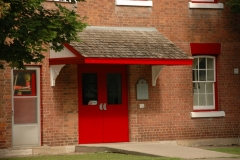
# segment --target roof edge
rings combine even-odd
[[[151,27],[123,27],[119,26],[119,27],[103,26],[88,26],[84,29],[92,29],[99,30],[97,29],[102,30],[123,30],[128,31],[126,30],[133,31],[135,30],[136,31],[159,31],[155,28]]]

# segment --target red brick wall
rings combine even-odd
[[[6,69],[2,70],[0,70],[0,111],[0,149],[11,147],[11,143],[12,133],[11,129],[12,119],[12,108],[11,89],[11,71],[7,66]]]
[[[78,143],[78,96],[77,73],[77,65],[68,65],[62,69],[59,76],[57,78],[55,87],[51,87],[53,93],[46,97],[49,101],[50,105],[43,105],[43,136],[42,134],[43,140],[43,145],[73,145]],[[45,87],[50,88],[50,85]]]
[[[231,103],[228,107],[220,108],[226,111],[226,118],[209,118],[191,119],[190,114],[193,102],[192,91],[191,67],[182,67],[178,66],[174,67],[166,67],[162,70],[157,83],[157,86],[151,86],[151,70],[150,66],[130,66],[130,107],[130,133],[131,141],[149,141],[190,139],[217,138],[222,138],[237,137],[239,134],[239,128],[238,121],[239,111]],[[149,87],[149,100],[141,101],[136,101],[136,95],[135,90],[136,82],[141,78],[145,78],[150,86]],[[140,109],[138,105],[142,103],[146,105],[144,109]],[[235,115],[231,115],[234,113],[229,113],[230,110],[235,111]]]
[[[53,87],[50,86],[50,77],[48,59],[48,54],[46,54],[46,59],[45,63],[42,67],[41,77],[42,87],[41,93],[42,101],[41,117],[42,121],[42,127],[41,131],[42,137],[42,145],[57,146],[78,144],[78,96],[77,73],[77,65],[68,65],[63,67],[58,77],[57,77],[55,86]]]
[[[219,108],[227,113],[225,118],[211,118],[191,119],[189,114],[192,110],[192,96],[191,67],[178,67],[165,67],[162,71],[157,86],[149,88],[149,101],[136,101],[135,86],[139,78],[145,78],[151,85],[151,71],[150,66],[130,66],[130,103],[129,107],[130,119],[131,141],[144,141],[159,140],[182,139],[207,138],[236,137],[240,134],[239,118],[240,114],[239,108],[240,104],[238,97],[240,97],[240,75],[233,75],[233,68],[240,68],[240,58],[239,54],[240,48],[240,38],[239,29],[236,28],[240,19],[230,13],[226,5],[224,9],[189,9],[188,4],[189,0],[174,1],[164,0],[153,0],[153,7],[139,7],[115,6],[115,1],[109,0],[97,1],[89,0],[84,3],[79,3],[78,7],[78,11],[81,16],[87,16],[89,25],[96,26],[154,27],[186,52],[190,54],[190,43],[221,43],[222,47],[222,52],[217,58],[218,72],[217,76],[218,80],[218,84]],[[145,103],[146,109],[139,109],[139,103]]]
[[[191,67],[166,67],[162,69],[161,73],[157,82],[157,86],[151,86],[151,66],[130,66],[130,90],[135,92],[131,92],[130,101],[130,117],[131,141],[155,141],[160,140],[183,139],[188,137],[190,133],[189,129],[185,130],[189,127],[189,112],[192,108],[191,77]],[[136,83],[140,78],[145,78],[149,85],[149,100],[141,101],[136,101],[136,95],[135,91]],[[138,105],[142,103],[146,105],[144,109],[140,109]]]
[[[240,135],[240,108],[239,110],[240,103],[239,99],[240,95],[240,75],[233,75],[233,68],[240,68],[240,39],[239,30],[236,28],[238,19],[231,15],[226,7],[224,10],[212,9],[188,9],[188,0],[168,1],[170,0],[153,0],[153,7],[137,7],[115,6],[115,0],[87,0],[87,2],[80,2],[77,9],[80,15],[89,17],[85,20],[92,26],[115,26],[154,27],[165,36],[186,52],[190,54],[190,43],[222,43],[222,52],[217,58],[218,72],[217,76],[218,80],[219,109],[226,112],[226,117],[222,118],[210,118],[190,119],[190,113],[192,110],[192,97],[191,66],[167,66],[162,70],[155,87],[151,87],[151,67],[147,65],[143,66],[139,65],[135,65],[129,66],[129,107],[130,141],[149,141],[164,140],[233,137]],[[72,145],[78,143],[78,120],[77,65],[67,65],[61,70],[60,74],[57,78],[55,87],[50,87],[50,79],[48,59],[48,54],[46,54],[46,60],[41,65],[41,122],[42,145]],[[0,95],[0,148],[11,147],[11,115],[10,68],[4,70],[0,70],[0,84],[2,88]],[[146,79],[149,85],[149,100],[141,101],[136,101],[136,84],[140,77]],[[140,110],[139,106],[141,103],[145,104],[145,108]],[[45,4],[51,7],[53,3],[49,2]],[[67,5],[72,8],[72,3]]]

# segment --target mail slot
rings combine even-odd
[[[148,100],[149,96],[148,95],[148,85],[145,79],[140,79],[137,84],[137,88],[136,86],[137,90],[137,100]]]

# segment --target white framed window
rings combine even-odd
[[[215,97],[215,91],[216,75],[215,77],[216,72],[215,57],[211,56],[196,56],[195,55],[192,69],[193,83],[193,109],[196,110],[216,110]]]
[[[152,6],[153,5],[152,0],[115,0],[115,4],[118,5],[133,6]]]
[[[218,104],[217,80],[216,73],[217,68],[216,67],[216,56],[221,54],[221,44],[219,43],[191,43],[190,45],[192,54],[194,59],[193,61],[192,72],[193,95],[193,110],[190,114],[191,118],[198,118],[221,117],[225,117],[225,112],[220,110]]]

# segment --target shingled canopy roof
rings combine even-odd
[[[93,27],[88,27],[78,34],[82,42],[73,42],[69,45],[65,45],[67,48],[76,53],[81,55],[81,63],[102,64],[147,64],[182,65],[192,65],[192,57],[184,52],[172,42],[165,37],[161,34],[154,28],[145,28],[123,27],[101,27],[91,26]]]

